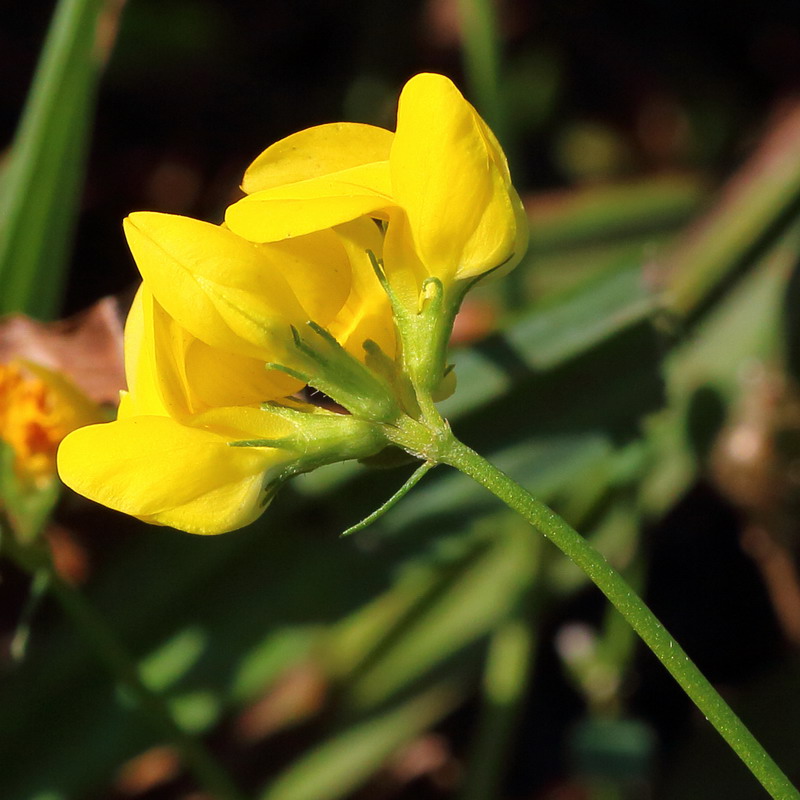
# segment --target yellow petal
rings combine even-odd
[[[391,306],[388,297],[376,275],[368,254],[369,250],[378,258],[382,257],[383,233],[372,219],[363,217],[338,226],[336,230],[349,256],[353,275],[353,284],[350,296],[339,313],[329,326],[330,331],[348,352],[363,361],[365,357],[364,342],[369,339],[378,344],[388,356],[393,357],[396,350],[396,334]]]
[[[165,417],[135,417],[110,423],[85,427],[73,432],[63,441],[58,453],[58,468],[63,481],[77,492],[119,511],[197,533],[217,533],[243,526],[260,513],[263,477],[266,470],[287,460],[286,452],[270,448],[237,448],[228,444],[241,421],[239,410],[219,409],[220,412],[236,411],[228,421],[223,413],[206,421],[212,429],[184,425]],[[266,424],[258,426],[260,435],[270,426]],[[264,412],[253,411],[266,419],[271,416]]]
[[[264,361],[225,352],[194,339],[186,351],[186,378],[195,398],[195,411],[224,406],[240,406],[257,405],[267,401],[283,398],[301,390],[302,382],[276,371],[265,369]]]
[[[398,208],[392,210],[384,244],[384,267],[388,281],[403,304],[410,309],[418,309],[422,282],[432,274],[429,266],[422,262],[411,232],[409,221],[403,210]]]
[[[415,247],[430,273],[448,281],[460,273],[474,275],[493,268],[506,261],[513,252],[516,236],[516,220],[506,181],[507,171],[499,160],[503,155],[485,135],[481,120],[450,80],[441,75],[421,74],[411,79],[404,88],[399,102],[397,131],[390,156],[392,186],[395,199],[407,214]]]
[[[311,320],[324,325],[338,313],[350,293],[353,279],[348,258],[339,238],[332,230],[321,230],[296,239],[266,244],[262,247],[283,271],[283,277],[295,295],[302,309],[303,316],[302,323]]]
[[[134,415],[141,414],[170,415],[162,397],[156,369],[152,327],[152,295],[141,285],[135,295],[125,324],[124,347],[125,372],[128,391],[123,393],[118,414]]]
[[[527,213],[522,202],[513,186],[509,186],[509,195],[515,219],[516,232],[511,255],[507,259],[500,267],[491,272],[487,277],[493,280],[505,276],[520,263],[526,252],[529,244],[530,224]],[[457,278],[464,279],[476,277],[486,270],[469,263],[457,269]]]
[[[139,211],[125,220],[125,231],[136,262],[156,300],[178,324],[209,345],[248,357],[272,360],[282,356],[284,348],[291,343],[290,326],[303,324],[310,316],[304,305],[309,305],[322,325],[341,308],[350,291],[349,265],[343,250],[331,230],[275,246],[256,246],[224,228],[184,217]],[[301,303],[284,275],[299,283],[304,292]]]
[[[274,242],[329,228],[365,215],[379,215],[382,210],[392,205],[389,165],[386,161],[366,164],[336,173],[256,192],[227,208],[225,220],[230,229],[242,237],[255,242]]]
[[[118,415],[120,419],[140,415],[160,415],[181,418],[216,407],[260,404],[266,401],[286,397],[302,387],[300,382],[282,373],[266,370],[263,361],[230,353],[211,347],[190,334],[173,320],[153,298],[144,283],[137,293],[126,324],[126,369],[130,391],[126,394]]]
[[[258,518],[265,510],[271,500],[271,495],[265,493],[263,475],[257,474],[237,482],[218,487],[183,504],[154,514],[138,516],[144,521],[153,524],[168,526],[194,534],[210,535],[228,532],[244,527]]]
[[[147,288],[143,284],[136,293],[125,325],[125,366],[128,389],[118,415],[127,416],[144,415],[185,416],[193,412],[182,366],[183,360],[179,352],[192,337],[172,321],[155,301]]]
[[[331,123],[310,128],[289,136],[272,145],[259,155],[246,171],[242,183],[242,189],[248,194],[349,169],[367,163],[388,160],[393,134],[382,128],[356,123]]]

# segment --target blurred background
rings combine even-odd
[[[530,254],[511,276],[472,293],[454,331],[458,392],[443,406],[457,434],[562,513],[623,572],[795,782],[800,781],[800,392],[800,5],[789,0],[625,3],[594,0],[430,0],[417,2],[301,0],[136,0],[86,3],[86,17],[60,21],[63,37],[89,30],[89,69],[67,59],[54,68],[47,125],[16,134],[56,4],[35,0],[8,9],[0,29],[0,192],[5,216],[0,264],[0,308],[44,320],[69,317],[112,294],[123,317],[138,277],[122,235],[121,218],[142,208],[220,221],[247,164],[267,145],[299,129],[340,119],[393,127],[398,90],[417,71],[437,71],[452,77],[501,138],[532,223]],[[125,648],[148,690],[164,698],[182,733],[204,743],[246,797],[280,800],[495,798],[543,800],[755,800],[765,793],[582,574],[490,497],[442,467],[374,527],[342,541],[337,535],[384,501],[411,472],[342,465],[305,476],[280,495],[264,518],[239,533],[207,539],[139,524],[63,491],[48,507],[42,535],[56,562],[55,584],[9,552],[0,564],[0,793],[4,799],[62,800],[207,798],[215,795],[103,663],[102,649]]]

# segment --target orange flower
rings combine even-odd
[[[0,363],[0,439],[13,449],[16,476],[26,484],[43,485],[55,476],[57,446],[66,435],[80,426],[99,421],[101,417],[99,409],[62,375],[33,364],[16,360],[5,364]]]

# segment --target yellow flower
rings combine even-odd
[[[471,279],[505,264],[507,270],[521,259],[527,244],[527,223],[522,205],[512,185],[505,157],[493,133],[447,77],[434,74],[419,74],[406,83],[400,98],[396,134],[373,126],[341,123],[321,126],[292,135],[265,150],[247,170],[242,187],[249,195],[229,208],[225,218],[230,229],[253,242],[271,242],[332,227],[364,215],[388,221],[384,257],[386,273],[399,292],[416,295],[426,277],[438,277],[444,284]]]
[[[452,381],[446,365],[447,339],[461,298],[474,279],[501,266],[509,268],[521,257],[528,235],[521,204],[511,184],[504,156],[492,133],[449,80],[439,75],[420,75],[408,82],[399,101],[397,133],[358,124],[324,125],[293,135],[266,150],[247,171],[243,185],[249,196],[230,208],[222,227],[175,215],[138,212],[124,220],[127,239],[144,281],[125,328],[125,352],[127,385],[116,422],[82,428],[64,439],[57,462],[64,482],[82,494],[141,519],[197,533],[217,533],[243,526],[260,514],[279,485],[290,476],[336,461],[373,456],[397,440],[419,455],[412,441],[422,419],[433,420],[432,403]],[[306,384],[323,391],[351,413],[340,415],[286,398]]]
[[[13,361],[0,366],[0,439],[13,450],[15,471],[24,486],[42,486],[55,476],[56,450],[62,439],[70,432],[79,427],[96,421],[100,416],[99,408],[62,375],[29,362]]]
[[[117,421],[80,428],[65,438],[58,452],[58,471],[65,483],[79,493],[105,505],[151,523],[172,526],[192,533],[213,534],[233,530],[251,522],[262,513],[280,481],[303,468],[302,459],[309,456],[313,462],[325,445],[324,434],[303,449],[307,432],[289,415],[262,407],[263,402],[280,398],[300,386],[294,379],[264,369],[263,360],[221,351],[198,340],[165,312],[144,284],[134,302],[125,329],[125,355],[128,392],[123,392]],[[350,450],[373,452],[375,444],[365,442],[355,421],[349,422]],[[302,417],[325,433],[329,415],[308,407]],[[239,447],[231,443],[263,439],[277,444]]]

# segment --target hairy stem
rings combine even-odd
[[[699,670],[679,645],[625,580],[603,557],[558,515],[503,473],[453,436],[440,450],[440,460],[454,467],[475,480],[520,514],[581,568],[629,623],[767,791],[776,800],[797,800],[800,795],[782,771]]]

